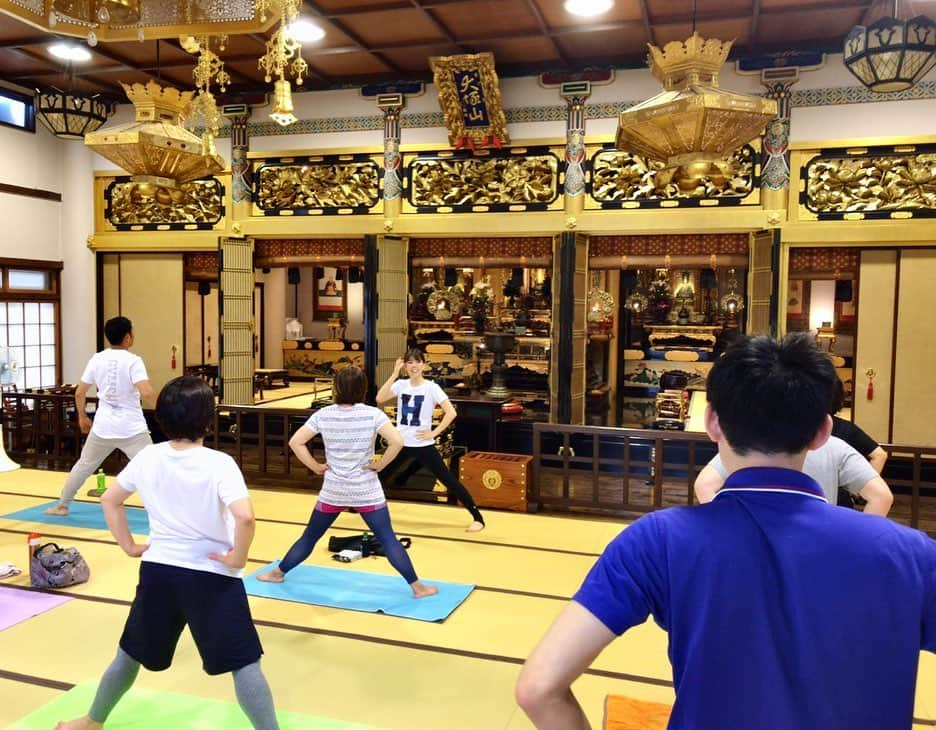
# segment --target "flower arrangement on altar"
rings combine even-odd
[[[669,286],[665,279],[659,278],[651,283],[648,294],[649,308],[658,322],[664,322],[667,318],[672,305],[672,298]]]
[[[469,295],[469,301],[468,310],[478,332],[483,332],[484,330],[487,317],[490,313],[493,302],[493,290],[487,276],[485,278],[474,285]]]

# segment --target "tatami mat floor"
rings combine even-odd
[[[390,508],[397,533],[413,537],[411,554],[420,577],[478,585],[466,602],[441,624],[251,597],[250,602],[266,651],[263,663],[279,709],[402,730],[518,730],[532,727],[513,701],[513,686],[520,664],[580,582],[602,548],[623,526],[618,522],[595,519],[490,512],[489,528],[478,534],[464,533],[468,513],[454,507],[393,501]],[[106,530],[89,530],[0,519],[0,559],[25,567],[26,535],[32,531],[80,549],[93,569],[90,582],[67,591],[77,599],[0,632],[0,727],[45,704],[77,682],[96,679],[112,658],[133,592],[139,563],[125,557]],[[612,644],[574,688],[595,728],[601,726],[603,699],[609,692],[669,703],[673,697],[665,634],[649,621]],[[259,521],[249,569],[278,558],[297,536],[315,500],[312,494],[253,489],[252,496]],[[203,675],[195,647],[185,634],[170,671],[159,673],[140,672],[139,687],[234,701],[230,678]],[[0,515],[54,499],[61,485],[62,473],[22,469],[0,475]],[[922,654],[915,712],[920,728],[936,726],[936,657]],[[358,516],[342,514],[331,533],[347,535],[363,526]],[[377,558],[356,562],[348,568],[394,574],[386,560]],[[314,564],[336,566],[322,544],[309,561]],[[26,575],[4,581],[0,585],[29,585]]]

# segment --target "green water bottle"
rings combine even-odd
[[[106,490],[106,476],[103,469],[99,469],[96,474],[96,488],[89,490],[88,495],[98,497],[102,496]]]

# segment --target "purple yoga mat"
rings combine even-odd
[[[63,596],[0,586],[0,630],[6,629],[20,622],[54,608],[73,599],[69,596]]]

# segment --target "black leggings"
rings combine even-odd
[[[381,543],[384,553],[393,567],[401,574],[409,585],[419,580],[408,554],[394,533],[387,507],[372,511],[359,513],[369,528]],[[280,562],[279,569],[285,574],[304,561],[311,553],[319,539],[323,536],[339,515],[339,512],[324,512],[314,508],[308,524],[300,537],[292,546]]]
[[[422,447],[404,446],[394,463],[390,466],[391,472],[396,464],[402,464],[406,461],[406,457],[410,457],[413,461],[429,470],[465,507],[469,512],[474,520],[484,525],[484,518],[467,489],[448,468],[434,445],[430,444]],[[416,472],[408,467],[404,473],[407,478]]]

